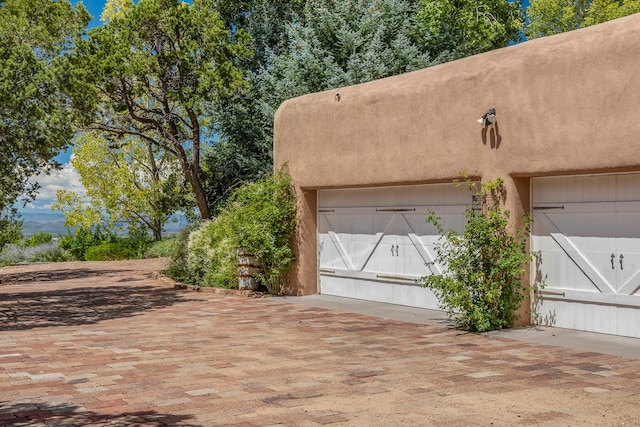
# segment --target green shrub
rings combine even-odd
[[[440,305],[457,323],[463,329],[475,332],[482,332],[510,327],[517,318],[516,312],[525,296],[525,289],[522,285],[521,280],[525,265],[531,258],[527,253],[527,240],[530,230],[530,218],[526,216],[523,224],[514,236],[506,229],[510,211],[501,211],[500,203],[506,196],[503,180],[499,180],[485,184],[476,196],[482,201],[482,208],[474,210],[471,206],[466,209],[467,223],[463,234],[444,230],[439,219],[432,213],[427,220],[437,227],[442,237],[435,249],[438,261],[446,268],[443,274],[426,276],[421,279],[424,285],[433,290],[440,301]]]
[[[153,242],[152,238],[144,231],[131,230],[129,236],[125,238],[118,237],[113,231],[98,226],[91,230],[80,228],[76,229],[75,234],[62,237],[60,241],[60,247],[69,252],[74,260],[88,261],[118,259],[140,259],[144,257],[147,250]],[[95,247],[100,247],[97,249],[91,249]]]
[[[135,248],[125,240],[103,243],[96,246],[88,247],[85,253],[85,257],[86,261],[109,261],[114,260],[135,259],[137,254]]]
[[[30,257],[29,262],[62,262],[71,260],[71,257],[69,253],[59,247],[57,242],[51,241],[50,242],[31,247],[34,249],[34,254]]]
[[[18,220],[18,214],[16,208],[12,208],[0,212],[0,252],[4,249],[6,245],[17,244],[23,239],[23,221]]]
[[[154,242],[147,248],[145,254],[145,258],[159,258],[170,257],[174,251],[174,247],[177,243],[177,237],[167,237],[169,238],[164,238],[160,241]]]
[[[165,272],[170,277],[186,283],[210,286],[233,288],[238,287],[237,274],[237,249],[242,248],[255,255],[264,270],[256,275],[257,280],[266,286],[270,293],[278,294],[281,290],[294,257],[291,241],[296,226],[295,195],[288,172],[284,169],[268,178],[241,187],[233,193],[218,216],[178,235],[169,266]]]
[[[132,249],[135,255],[131,258],[140,259],[144,258],[148,250],[154,242],[151,236],[144,230],[133,229],[129,231],[129,236],[125,238],[112,238],[111,241],[114,242],[119,243]]]
[[[296,226],[296,199],[292,184],[291,178],[287,170],[284,168],[271,177],[262,180],[254,184],[245,185],[234,192],[230,199],[224,214],[229,216],[229,229],[231,236],[231,243],[237,248],[243,248],[255,256],[262,267],[262,272],[255,275],[259,282],[265,285],[271,294],[279,294],[281,290],[289,270],[295,258],[292,246],[292,239]]]
[[[112,233],[103,231],[102,227],[98,226],[91,230],[83,228],[78,228],[73,235],[70,234],[61,238],[59,245],[61,248],[69,252],[74,260],[84,261],[87,249],[93,246],[96,246],[108,241],[113,235]]]
[[[190,273],[187,261],[189,236],[192,231],[196,229],[197,225],[190,225],[182,230],[175,236],[175,240],[173,244],[168,267],[163,273],[173,279],[180,282],[192,284],[194,282],[190,278]]]
[[[189,282],[201,285],[228,288],[238,288],[235,247],[236,248],[228,223],[229,217],[225,215],[220,215],[210,221],[203,222],[189,235],[188,244],[187,266],[189,271]]]
[[[38,232],[40,233],[35,233],[30,237],[24,241],[24,246],[29,247],[33,247],[46,244],[52,241],[53,235],[49,233],[45,232]]]

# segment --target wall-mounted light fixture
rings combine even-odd
[[[485,126],[485,127],[490,125],[494,123],[496,120],[496,112],[495,108],[490,108],[482,117],[477,120],[477,122]]]

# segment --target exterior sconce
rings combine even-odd
[[[496,112],[495,108],[490,108],[482,117],[477,120],[477,122],[485,126],[485,127],[490,125],[494,123],[496,120]]]

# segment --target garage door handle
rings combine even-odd
[[[611,262],[612,270],[615,269],[615,263],[614,265],[615,256],[612,252],[611,257]]]
[[[620,264],[620,269],[623,270],[623,261],[624,257],[623,254],[620,254],[619,260]]]

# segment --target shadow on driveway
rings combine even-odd
[[[130,426],[158,427],[164,426],[200,427],[200,424],[192,424],[187,421],[195,419],[193,415],[183,415],[163,414],[151,410],[147,411],[129,412],[118,414],[102,414],[84,409],[74,405],[49,405],[45,403],[35,403],[9,404],[5,402],[0,402],[0,426],[10,426],[14,425],[27,426],[76,426],[97,425]]]
[[[74,268],[68,268],[64,269],[35,270],[12,273],[5,273],[0,276],[0,285],[22,285],[34,282],[56,282],[60,281],[86,279],[100,277],[113,277],[127,273],[131,273],[131,270],[117,269]]]
[[[135,316],[145,311],[163,308],[188,299],[172,290],[153,286],[130,286],[117,285],[108,287],[83,287],[43,291],[32,291],[8,293],[0,293],[0,331],[7,330],[24,330],[43,327],[84,325],[97,323],[106,320]]]

